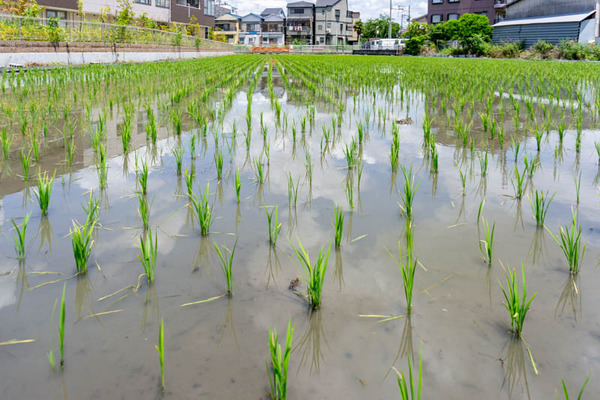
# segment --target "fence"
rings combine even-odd
[[[72,43],[77,42],[116,43],[155,45],[169,45],[195,48],[199,50],[212,50],[233,51],[233,46],[226,43],[204,39],[199,36],[189,36],[181,30],[174,32],[124,25],[87,21],[80,21],[25,17],[4,14],[0,14],[0,40],[43,41],[55,43],[66,42]]]
[[[352,51],[360,48],[360,46],[350,45],[289,45],[289,52],[292,54],[352,54]]]

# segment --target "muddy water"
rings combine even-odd
[[[411,165],[419,183],[414,211],[415,253],[421,264],[416,274],[412,316],[381,323],[361,315],[406,315],[401,274],[387,251],[397,254],[405,225],[398,206],[403,178],[390,171],[389,150],[391,124],[406,116],[406,105],[388,105],[379,97],[375,104],[386,109],[385,125],[371,115],[367,139],[361,148],[364,166],[359,189],[357,172],[349,175],[342,149],[357,134],[356,121],[364,121],[374,98],[350,98],[335,143],[321,156],[321,126],[330,127],[335,114],[322,104],[315,104],[315,126],[302,135],[299,122],[307,107],[289,99],[275,73],[275,92],[289,123],[287,129],[277,127],[264,76],[252,97],[252,139],[248,152],[244,141],[246,92],[239,92],[226,118],[222,134],[231,142],[233,120],[238,125],[236,144],[230,152],[221,140],[226,155],[223,180],[217,181],[213,158],[215,150],[212,135],[197,145],[197,158],[191,159],[187,146],[192,134],[186,131],[179,140],[164,134],[155,147],[138,143],[137,151],[109,159],[108,189],[99,192],[96,170],[86,159],[94,158],[82,140],[81,161],[56,178],[48,219],[42,219],[32,190],[19,187],[13,171],[3,177],[0,213],[0,340],[36,339],[31,343],[0,347],[1,399],[82,398],[104,399],[133,398],[212,399],[265,398],[268,390],[265,362],[268,358],[268,330],[275,325],[283,337],[289,319],[295,327],[288,388],[290,399],[399,399],[393,366],[406,371],[408,358],[417,365],[421,347],[423,362],[423,398],[466,399],[499,398],[552,399],[563,378],[575,393],[592,370],[585,398],[600,397],[600,294],[596,288],[600,250],[596,142],[600,137],[598,131],[584,131],[581,154],[576,154],[573,131],[564,139],[562,161],[555,161],[556,132],[545,139],[539,157],[541,164],[527,188],[556,192],[545,223],[553,233],[570,222],[572,206],[578,210],[587,249],[575,293],[569,283],[568,265],[549,233],[536,229],[528,199],[513,200],[514,152],[507,146],[489,153],[489,171],[482,178],[479,161],[481,149],[464,150],[441,129],[438,134],[439,174],[432,174],[422,146],[422,101],[415,93],[408,112],[413,124],[400,126],[402,165]],[[310,314],[305,301],[287,288],[301,272],[289,245],[300,239],[312,257],[334,240],[333,207],[337,204],[345,208],[345,238],[340,250],[331,249],[322,310]],[[152,228],[158,232],[159,253],[155,284],[147,286],[137,256],[141,222],[137,213],[135,153],[151,163],[148,191]],[[522,333],[526,342],[513,340],[498,281],[504,279],[503,267],[519,267],[524,262],[530,294],[538,292]],[[100,221],[87,275],[76,277],[68,231],[73,219],[82,222],[90,189],[101,200]],[[180,141],[186,149],[183,168],[195,168],[195,194],[209,184],[216,217],[208,237],[203,237],[187,203],[184,179],[177,176],[172,152]],[[52,372],[45,355],[53,348],[58,353],[57,327],[51,320],[53,306],[60,296],[64,280],[66,287],[65,369]],[[237,240],[232,297],[184,308],[182,304],[221,295],[227,290],[212,243],[232,245]],[[491,267],[483,262],[479,249],[478,207],[485,197],[484,218],[495,225],[495,256]],[[27,233],[27,260],[21,264],[14,258],[12,220],[20,221],[29,211],[31,216]],[[260,114],[269,131],[270,157],[264,184],[256,183],[253,160],[263,154]],[[277,205],[283,232],[274,250],[269,247],[265,207]],[[160,320],[165,319],[166,392],[161,395],[158,357],[155,348]],[[288,207],[288,175],[300,183],[297,206]],[[242,175],[241,203],[236,203],[233,172],[239,168]],[[354,201],[352,210],[345,195],[346,179],[353,179]],[[520,138],[529,155],[537,155],[534,138]],[[308,184],[305,152],[312,154],[313,182]],[[466,192],[463,197],[457,164],[467,176]],[[578,206],[573,176],[582,173]],[[525,345],[532,351],[539,374],[534,373]],[[295,119],[299,137],[294,145],[290,126]],[[120,148],[116,135],[109,147]]]

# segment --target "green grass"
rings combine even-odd
[[[158,245],[157,233],[155,233],[153,241],[152,235],[152,231],[149,229],[140,236],[139,241],[140,242],[139,246],[141,254],[137,256],[141,263],[147,278],[149,284],[153,282],[155,278],[155,274],[156,264],[158,252],[157,253]]]
[[[567,260],[571,275],[576,275],[579,273],[582,261],[585,253],[586,245],[582,243],[581,238],[582,228],[578,225],[577,216],[577,211],[572,209],[572,220],[571,227],[559,227],[559,235],[555,235],[547,228],[548,231],[561,249]]]
[[[213,207],[209,203],[209,183],[207,183],[205,190],[203,195],[197,197],[192,194],[190,200],[199,222],[201,230],[201,234],[204,236],[208,235],[213,218]]]
[[[270,213],[268,209],[265,205],[265,210],[267,218],[268,226],[269,238],[269,242],[273,248],[275,248],[278,237],[281,230],[282,224],[278,222],[278,206],[274,207]]]
[[[11,221],[15,230],[14,242],[15,244],[15,250],[17,254],[18,259],[21,261],[25,260],[26,252],[26,242],[25,244],[27,226],[30,218],[30,212],[25,217],[21,225],[21,229],[13,220]]]
[[[156,349],[159,355],[159,359],[161,374],[161,389],[164,393],[165,387],[165,383],[164,360],[165,351],[164,340],[164,318],[160,323],[159,332],[158,345],[155,345],[155,349]]]
[[[334,215],[335,237],[335,245],[338,249],[341,245],[343,233],[344,218],[344,214],[340,206],[334,206]]]
[[[218,256],[220,261],[220,265],[226,279],[227,285],[227,296],[232,297],[232,286],[233,282],[232,271],[233,260],[235,252],[237,245],[237,239],[232,249],[230,251],[224,244],[222,248],[215,242],[213,244]]]
[[[520,337],[522,332],[524,323],[532,301],[536,296],[536,292],[527,300],[527,289],[524,266],[524,263],[522,266],[522,277],[521,292],[519,289],[515,269],[506,271],[506,281],[507,285],[506,290],[500,281],[499,282],[505,301],[504,305],[508,312],[510,317],[512,332]]]
[[[547,191],[546,193],[536,190],[534,199],[528,198],[532,209],[533,217],[535,219],[537,228],[544,228],[545,218],[549,207],[556,193],[554,193],[551,197]]]
[[[399,388],[400,394],[402,400],[420,400],[422,391],[422,344],[421,346],[421,352],[419,362],[419,369],[417,378],[416,383],[414,378],[412,369],[411,358],[409,357],[407,362],[409,375],[408,376],[408,381],[402,371],[396,371],[397,377],[397,383]]]
[[[413,211],[413,205],[416,193],[417,190],[421,182],[415,183],[415,178],[412,172],[412,167],[410,166],[407,168],[401,165],[401,170],[404,177],[404,184],[403,188],[402,197],[403,204],[399,204],[400,207],[407,219],[412,219]]]
[[[41,213],[44,217],[48,215],[48,209],[54,181],[55,176],[53,173],[52,177],[48,177],[47,173],[45,171],[43,175],[40,173],[38,176],[37,191],[34,192],[38,200],[38,203],[40,207]]]
[[[271,358],[271,369],[267,363],[267,373],[269,377],[270,389],[269,397],[273,400],[285,400],[287,395],[288,365],[292,347],[292,341],[294,329],[291,324],[291,319],[288,324],[285,347],[283,351],[275,327],[269,331],[269,347]]]
[[[298,249],[292,244],[290,243],[300,263],[304,273],[304,280],[306,285],[308,304],[313,309],[319,309],[322,304],[322,292],[326,270],[327,268],[331,246],[330,244],[326,251],[321,247],[317,259],[314,265],[311,264],[309,256],[300,241]]]

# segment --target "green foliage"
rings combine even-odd
[[[536,292],[528,301],[527,296],[527,289],[524,269],[524,265],[522,265],[522,289],[520,294],[516,277],[516,273],[515,269],[506,272],[507,289],[504,288],[501,282],[499,282],[505,301],[505,306],[510,316],[512,332],[521,337],[523,325],[531,303],[536,296]]]
[[[369,19],[363,24],[364,26],[363,38],[367,39],[372,38],[389,38],[389,24],[390,20],[389,16],[384,14],[380,14],[379,18]],[[392,22],[392,33],[391,37],[394,38],[398,37],[400,30],[400,26],[397,22]]]
[[[26,249],[25,240],[27,227],[30,215],[29,212],[25,217],[20,229],[14,221],[11,221],[16,232],[14,237],[15,249],[18,257],[21,262],[25,259]]]
[[[271,391],[268,396],[273,400],[285,400],[287,393],[287,383],[289,356],[290,356],[292,347],[292,340],[294,329],[291,325],[291,319],[288,323],[285,348],[283,352],[279,342],[276,329],[274,327],[269,333],[269,347],[271,358],[271,362],[272,368],[270,369],[267,363],[267,370]]]
[[[70,229],[70,234],[72,242],[73,253],[78,273],[85,273],[87,270],[87,265],[93,244],[93,231],[95,226],[95,222],[91,223],[87,222],[81,226],[74,223],[73,229]]]
[[[138,257],[144,269],[148,282],[148,283],[152,283],[154,281],[157,256],[157,249],[158,245],[157,234],[156,232],[153,240],[152,236],[152,232],[153,231],[149,230],[140,237],[140,249],[141,253]]]
[[[230,250],[224,245],[222,249],[215,241],[214,246],[216,252],[219,257],[220,263],[221,268],[223,272],[227,282],[227,294],[230,298],[232,295],[232,268],[233,260],[237,243],[237,239],[232,249]]]
[[[310,261],[309,255],[304,248],[301,242],[299,242],[299,248],[296,248],[293,244],[291,245],[305,273],[304,279],[307,287],[307,297],[309,304],[313,309],[317,309],[321,307],[322,299],[322,292],[331,246],[330,244],[325,252],[321,247],[317,260],[313,266]]]
[[[417,380],[417,382],[414,382],[411,360],[410,356],[408,359],[408,365],[409,377],[408,382],[402,371],[398,372],[396,369],[398,387],[399,387],[401,398],[403,400],[421,400],[422,376],[422,343],[421,345],[421,352],[419,362],[419,370]]]

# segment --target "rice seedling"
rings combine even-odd
[[[334,206],[334,216],[335,238],[335,245],[337,248],[341,247],[341,242],[343,234],[344,214],[340,206]]]
[[[407,314],[412,314],[412,298],[414,285],[414,281],[418,260],[413,255],[412,246],[413,248],[412,239],[412,226],[410,220],[407,220],[407,244],[406,257],[403,256],[402,247],[400,242],[398,243],[399,253],[399,259],[395,258],[390,251],[386,249],[389,255],[390,255],[402,274],[403,282],[403,288],[407,305]]]
[[[10,155],[10,152],[12,144],[12,140],[8,135],[8,133],[6,129],[2,129],[0,132],[2,141],[3,159],[8,160]]]
[[[482,218],[482,223],[484,230],[484,239],[479,241],[479,248],[485,262],[490,266],[492,265],[493,255],[494,236],[495,228],[495,223],[493,224],[491,230],[489,224],[486,220]]]
[[[146,197],[139,193],[137,194],[138,202],[138,213],[142,222],[142,225],[145,232],[148,229],[149,225],[150,211],[150,207],[149,205]]]
[[[402,371],[395,370],[397,375],[397,381],[400,393],[401,399],[404,400],[421,400],[422,378],[422,343],[421,345],[421,350],[419,362],[419,370],[416,383],[414,380],[411,361],[410,356],[408,359],[408,372],[409,370],[408,381]]]
[[[227,296],[230,297],[232,296],[232,285],[233,281],[232,276],[232,270],[233,260],[237,243],[237,238],[232,249],[230,251],[224,244],[222,248],[215,242],[213,244],[218,256],[220,261],[220,265],[226,279],[227,285]]]
[[[240,202],[241,182],[241,177],[239,169],[236,169],[234,177],[235,190],[236,194],[236,198],[238,205]]]
[[[309,184],[309,188],[312,188],[313,172],[313,167],[310,154],[309,152],[306,152],[305,157],[305,162],[306,176],[308,180]]]
[[[184,174],[184,180],[186,185],[187,193],[188,197],[191,197],[193,194],[193,189],[194,175],[193,171],[189,171],[186,167]]]
[[[532,128],[532,132],[534,136],[536,143],[536,148],[538,152],[541,150],[541,142],[543,138],[544,132],[545,131],[541,130],[537,124]]]
[[[159,355],[159,359],[161,374],[161,389],[164,393],[165,388],[165,384],[164,361],[165,350],[164,341],[164,318],[160,323],[159,332],[158,345],[155,345],[155,349],[156,349]]]
[[[131,133],[131,121],[127,120],[124,120],[121,131],[121,136],[123,152],[125,154],[127,154],[129,149],[129,145],[131,140],[132,131]]]
[[[20,158],[23,174],[23,181],[27,181],[29,176],[29,172],[31,160],[31,150],[29,150],[26,154],[22,148],[19,153],[20,153]]]
[[[600,165],[600,142],[595,142],[595,147],[598,157],[598,162]]]
[[[262,158],[260,155],[259,157],[255,157],[254,162],[254,164],[256,168],[255,175],[257,183],[259,184],[263,183],[264,179],[264,167],[262,162]]]
[[[487,175],[488,165],[488,154],[486,151],[482,156],[480,153],[479,157],[480,167],[480,174],[483,178],[484,177]]]
[[[515,156],[514,160],[515,164],[517,162],[520,149],[521,143],[520,141],[516,141],[514,137],[511,138],[512,143],[512,147],[514,152],[514,156]]]
[[[188,142],[189,145],[190,157],[193,160],[195,160],[197,155],[196,150],[196,144],[197,138],[195,132],[194,132],[190,138]],[[219,136],[215,135],[215,148],[218,148],[218,137]]]
[[[139,246],[141,254],[137,256],[141,263],[148,282],[150,284],[154,281],[157,257],[158,253],[157,254],[158,244],[157,233],[155,233],[153,241],[152,235],[152,231],[149,229],[139,237]]]
[[[509,270],[505,272],[507,285],[506,290],[500,281],[499,282],[505,301],[504,305],[509,313],[512,332],[517,336],[521,337],[524,322],[532,301],[536,296],[536,292],[527,300],[527,288],[524,268],[524,264],[522,264],[522,277],[521,292],[519,289],[515,269]]]
[[[174,132],[177,136],[180,136],[182,131],[182,123],[181,116],[182,118],[182,113],[181,109],[176,108],[171,111],[170,117],[171,115],[171,121],[173,126]]]
[[[203,195],[197,197],[192,194],[190,197],[191,202],[199,222],[201,230],[201,234],[204,236],[208,235],[211,224],[213,220],[213,207],[209,203],[209,184],[207,183],[205,190]]]
[[[512,184],[515,192],[514,198],[518,200],[522,198],[524,190],[526,185],[525,183],[525,179],[526,171],[523,171],[523,173],[520,173],[517,165],[515,163],[514,170],[514,180],[512,180]]]
[[[534,220],[535,218],[537,228],[543,228],[544,226],[545,218],[549,207],[556,193],[551,196],[550,197],[547,191],[546,193],[536,190],[534,199],[528,198],[532,209]]]
[[[306,285],[308,305],[314,310],[321,308],[322,302],[322,292],[331,246],[331,244],[325,252],[321,247],[316,261],[314,265],[311,264],[309,256],[300,241],[298,249],[290,242],[291,246],[299,261],[304,272],[304,280]]]
[[[292,177],[291,173],[289,173],[288,178],[288,205],[291,209],[292,205],[295,208],[297,204],[299,185],[299,178],[295,183]]]
[[[219,150],[218,152],[215,152],[214,159],[215,164],[217,172],[217,176],[218,180],[222,179],[223,168],[224,162],[224,155],[223,150]]]
[[[63,288],[61,300],[60,312],[59,327],[59,343],[60,365],[62,369],[64,366],[64,346],[65,330],[66,308],[65,303],[66,283],[64,283]]]
[[[523,159],[525,170],[530,178],[534,175],[536,169],[539,164],[539,162],[535,160],[529,160],[526,151],[523,156]]]
[[[138,172],[137,170],[137,182],[141,192],[144,196],[147,194],[147,188],[149,171],[148,166],[147,160],[144,159],[141,163],[141,167],[140,168]]]
[[[292,348],[292,341],[294,328],[289,320],[288,324],[286,338],[285,348],[283,352],[281,345],[279,342],[276,328],[271,329],[269,332],[269,347],[271,358],[271,369],[268,364],[266,365],[267,373],[269,377],[270,389],[269,397],[274,400],[285,400],[287,395],[288,364]]]
[[[82,274],[87,272],[87,267],[88,261],[92,248],[94,242],[93,237],[93,231],[95,226],[95,222],[90,223],[88,222],[82,225],[78,225],[74,222],[73,227],[70,231],[73,253],[78,273]]]
[[[345,191],[346,197],[348,201],[350,209],[354,209],[354,193],[353,184],[351,179],[347,179],[345,185]]]
[[[579,176],[574,176],[574,181],[576,192],[576,204],[579,204],[580,202],[580,193],[581,183],[582,173],[580,172]]]
[[[275,247],[282,225],[281,223],[278,223],[278,207],[276,206],[270,213],[267,207],[265,205],[265,210],[267,218],[268,226],[269,238],[269,242],[273,248]]]
[[[462,193],[463,198],[466,194],[466,176],[460,168],[459,169],[459,173],[461,182],[462,192]]]
[[[182,172],[182,161],[184,153],[184,148],[180,146],[178,146],[172,150],[172,153],[175,159],[177,175],[180,176]]]
[[[588,383],[591,376],[591,374],[589,374],[583,384],[577,395],[577,400],[581,400],[582,398],[583,392]],[[568,391],[565,383],[563,378],[563,380],[561,380],[563,392],[565,400],[569,400],[570,399]]]
[[[151,139],[152,143],[156,143],[157,139],[157,128],[156,119],[153,112],[152,108],[148,107],[147,110],[148,123],[145,126],[146,137],[147,139]]]
[[[577,211],[573,209],[571,227],[559,227],[559,235],[555,235],[547,228],[546,228],[561,249],[567,260],[571,275],[578,275],[585,252],[586,246],[581,240],[582,229],[577,220]]]
[[[67,158],[66,160],[68,165],[72,165],[76,149],[75,139],[74,138],[65,142],[65,149],[67,154]]]
[[[44,174],[39,173],[38,178],[37,191],[35,191],[36,196],[39,204],[42,216],[47,216],[49,204],[54,182],[55,173],[49,178],[46,171]]]
[[[21,229],[13,220],[11,221],[15,231],[14,242],[15,246],[15,250],[17,254],[18,259],[21,261],[25,260],[26,252],[26,243],[25,243],[27,227],[30,216],[29,212],[25,217],[21,225]]]
[[[420,185],[420,181],[415,184],[415,178],[412,172],[412,167],[405,168],[404,166],[401,166],[401,170],[404,177],[404,184],[403,188],[402,197],[403,204],[399,204],[400,207],[407,219],[412,220],[413,206],[414,201],[417,189]]]

